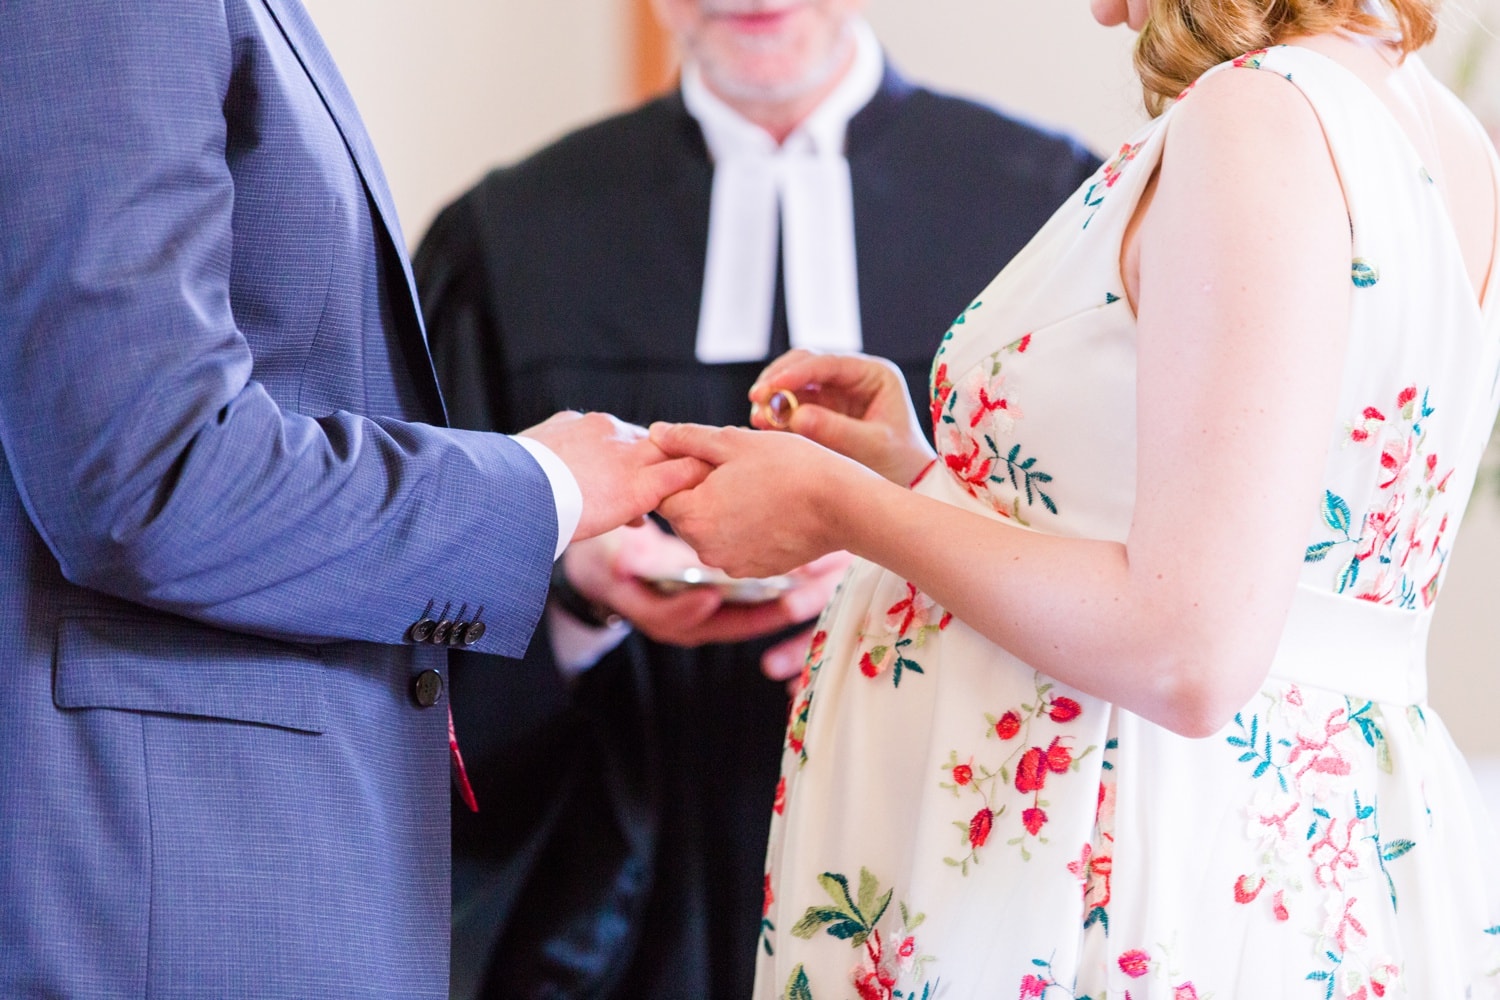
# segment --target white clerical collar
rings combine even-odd
[[[690,63],[683,69],[682,92],[687,111],[698,121],[715,166],[696,354],[700,362],[717,363],[763,360],[768,355],[775,293],[778,227],[780,223],[789,336],[792,346],[827,351],[859,351],[862,345],[855,251],[852,186],[844,147],[849,122],[879,90],[884,71],[884,56],[869,24],[857,18],[850,21],[856,47],[853,63],[837,86],[779,146],[768,132],[746,119],[708,89],[697,66]]]

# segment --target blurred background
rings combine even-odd
[[[304,0],[338,61],[381,156],[410,246],[418,243],[436,212],[493,166],[510,162],[580,125],[632,105],[671,84],[674,56],[651,16],[645,0]],[[1131,34],[1122,29],[1102,30],[1091,20],[1085,0],[869,0],[868,15],[897,65],[909,76],[1069,131],[1103,154],[1113,151],[1144,119],[1130,65]],[[1431,644],[1431,700],[1474,765],[1496,816],[1500,818],[1500,585],[1500,475],[1493,468],[1470,504],[1436,616]],[[1424,58],[1469,104],[1496,136],[1500,128],[1500,0],[1448,0],[1439,39]]]

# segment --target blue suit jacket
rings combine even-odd
[[[446,996],[448,934],[448,775],[445,698],[425,710],[412,700],[412,678],[445,665],[444,649],[406,642],[407,629],[428,607],[489,625],[476,650],[520,654],[542,608],[557,526],[551,491],[538,465],[509,438],[446,429],[390,196],[348,93],[298,0],[7,0],[0,8],[0,644],[0,996],[258,997]]]

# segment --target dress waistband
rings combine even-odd
[[[1427,697],[1426,648],[1432,613],[1408,611],[1306,588],[1298,587],[1270,672],[1272,678],[1338,691],[1373,701],[1405,705],[1424,703]]]

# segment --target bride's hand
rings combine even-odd
[[[773,393],[789,390],[798,402],[780,427],[817,442],[868,467],[900,485],[909,485],[935,455],[924,436],[909,397],[905,377],[893,363],[873,356],[820,354],[796,349],[776,359],[762,373],[749,393],[753,406],[752,425],[761,429],[776,428],[768,408]]]
[[[742,428],[660,423],[651,426],[651,441],[668,456],[699,458],[715,468],[697,486],[665,498],[658,510],[705,563],[741,577],[782,574],[844,547],[839,512],[843,502],[880,482],[867,469],[797,435],[763,433]]]

